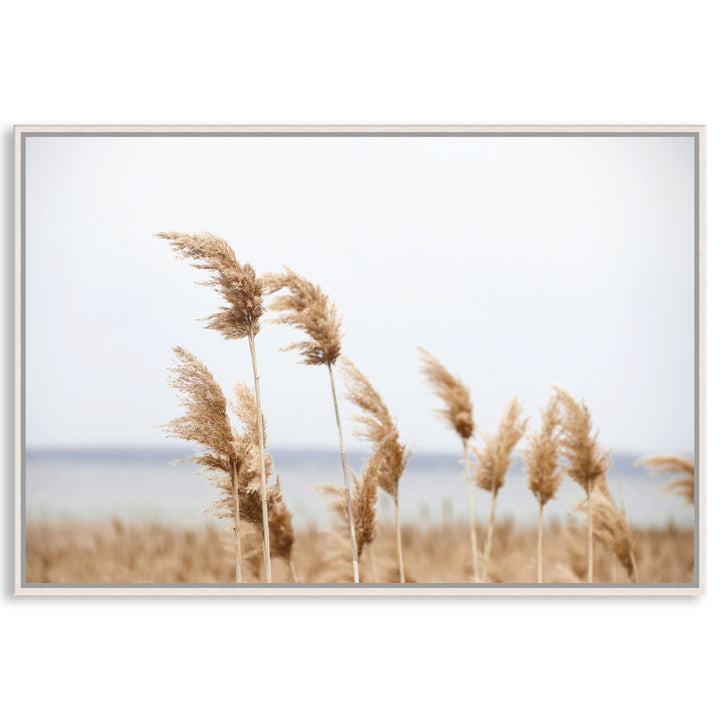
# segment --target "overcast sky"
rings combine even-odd
[[[178,414],[177,398],[166,382],[172,346],[180,343],[200,357],[228,393],[235,379],[252,382],[247,341],[228,341],[196,321],[217,309],[220,299],[210,288],[194,284],[207,276],[174,257],[166,242],[152,236],[160,230],[209,231],[229,241],[239,258],[262,272],[288,266],[322,286],[340,309],[346,333],[343,350],[378,388],[414,451],[459,451],[458,438],[431,415],[438,402],[420,379],[416,346],[423,345],[470,386],[478,429],[492,431],[506,402],[516,394],[534,420],[556,382],[587,401],[606,447],[630,452],[691,451],[693,447],[693,240],[693,141],[689,138],[296,138],[55,138],[28,138],[26,158],[26,390],[27,446],[151,446],[168,442],[157,426]],[[277,349],[301,337],[297,331],[265,323],[257,340],[262,396],[271,447],[334,447],[336,436],[327,370],[298,364],[298,356]],[[357,446],[347,422],[348,446]]]

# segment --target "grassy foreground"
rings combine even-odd
[[[116,519],[104,525],[57,525],[29,523],[26,529],[26,582],[33,583],[229,583],[235,582],[234,543],[232,530],[216,523],[195,530],[156,524],[135,525]],[[472,556],[466,541],[467,527],[462,523],[427,526],[410,525],[403,528],[406,582],[461,583],[472,582],[473,570]],[[669,527],[634,531],[639,579],[640,583],[692,583],[694,570],[694,537],[692,528]],[[344,538],[312,527],[297,533],[293,556],[298,583],[353,582],[349,547]],[[490,582],[533,583],[536,579],[536,530],[516,527],[509,520],[495,525],[493,558],[487,573]],[[587,572],[584,526],[548,525],[544,534],[545,583],[583,582]],[[360,561],[360,582],[399,582],[394,526],[379,526],[376,541],[365,548]],[[247,582],[262,582],[264,577],[262,548],[259,534],[251,531],[243,539],[244,554],[243,579]],[[597,548],[594,563],[594,583],[629,582],[625,570],[601,548]],[[283,560],[273,559],[273,581],[290,582],[289,568]],[[485,527],[478,525],[479,537],[484,537]]]

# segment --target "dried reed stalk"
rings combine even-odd
[[[585,502],[578,508],[587,515],[592,512],[592,524],[594,538],[616,558],[625,569],[631,582],[638,583],[638,577],[634,543],[625,512],[620,510],[612,500],[605,479],[595,484],[591,493],[591,502]]]
[[[258,416],[253,393],[245,383],[236,382],[234,386],[235,400],[229,406],[240,422],[241,431],[233,433],[233,444],[236,454],[236,468],[238,493],[236,497],[232,486],[228,484],[225,475],[221,474],[211,477],[211,481],[220,491],[220,497],[211,504],[211,510],[219,517],[229,517],[236,515],[255,529],[263,540],[264,553],[264,515],[262,499],[262,476],[268,477],[273,474],[272,456],[265,450],[261,458],[258,447],[261,429],[258,425]],[[294,576],[292,553],[294,542],[294,533],[291,520],[292,516],[283,500],[277,475],[275,485],[266,485],[266,495],[268,514],[269,545],[272,556],[284,560]],[[264,473],[261,472],[261,460],[264,465]],[[263,441],[267,433],[263,432]]]
[[[199,284],[213,286],[228,304],[207,318],[207,328],[215,329],[228,339],[247,337],[252,361],[259,432],[258,445],[260,456],[263,527],[263,548],[266,582],[272,582],[271,569],[267,489],[263,458],[264,446],[262,415],[257,364],[255,349],[255,337],[260,329],[260,319],[264,311],[263,300],[263,284],[249,264],[240,265],[229,243],[209,233],[192,234],[176,232],[160,232],[156,236],[169,240],[172,248],[179,256],[190,260],[191,267],[210,271],[210,279]]]
[[[177,363],[170,371],[169,383],[180,393],[184,414],[170,421],[163,426],[168,436],[196,443],[203,448],[190,459],[205,470],[214,472],[225,478],[232,504],[234,525],[236,568],[236,582],[242,582],[240,527],[238,508],[238,467],[243,460],[238,454],[238,449],[227,411],[227,401],[220,387],[208,369],[190,351],[176,345],[173,349]]]
[[[445,403],[445,407],[436,410],[435,414],[458,434],[463,444],[463,461],[468,492],[468,505],[473,572],[473,582],[478,583],[480,580],[478,564],[478,556],[473,494],[471,480],[468,442],[474,431],[474,426],[469,389],[456,377],[451,374],[436,358],[423,348],[418,348],[420,353],[421,371],[434,393]]]
[[[337,309],[320,287],[286,267],[284,273],[270,273],[262,277],[266,290],[270,294],[285,290],[286,294],[275,297],[269,307],[279,315],[273,322],[292,326],[305,332],[311,339],[291,344],[282,350],[299,350],[306,365],[326,365],[329,372],[345,487],[345,500],[347,508],[347,521],[351,547],[354,582],[359,582],[359,556],[357,545],[355,523],[353,515],[350,475],[346,459],[340,415],[332,367],[340,356],[342,335],[340,317]]]
[[[484,547],[483,566],[483,582],[487,582],[493,534],[495,522],[495,514],[498,490],[505,484],[505,479],[512,462],[511,453],[525,432],[527,420],[520,420],[521,406],[518,398],[513,398],[507,406],[501,418],[497,432],[491,435],[484,435],[485,444],[481,450],[474,445],[476,460],[472,465],[476,485],[492,494],[491,513]]]
[[[592,433],[591,415],[585,403],[579,402],[566,390],[558,386],[552,386],[564,410],[560,440],[562,452],[567,461],[564,469],[566,474],[576,482],[585,490],[588,507],[588,548],[587,552],[588,562],[587,583],[593,583],[593,532],[592,491],[600,478],[604,478],[609,466],[609,454],[602,450],[597,440],[597,432]]]
[[[558,397],[552,396],[546,408],[541,410],[541,426],[539,430],[529,435],[521,454],[526,464],[527,485],[537,499],[539,508],[538,523],[537,558],[537,583],[543,583],[542,543],[543,539],[543,512],[545,504],[555,497],[564,473],[559,464],[561,452],[559,442],[559,433],[561,429],[561,417]]]
[[[361,426],[355,433],[356,437],[369,443],[377,460],[378,483],[381,489],[392,497],[395,510],[396,541],[400,582],[405,582],[400,521],[399,516],[399,483],[411,452],[400,442],[397,427],[381,397],[363,373],[359,371],[349,359],[343,358],[341,368],[345,378],[348,400],[356,406],[361,412],[353,418]]]
[[[360,478],[353,477],[351,501],[351,509],[355,522],[355,535],[358,559],[361,557],[363,549],[374,541],[377,529],[376,520],[377,490],[384,462],[385,449],[381,446],[370,457],[367,462]],[[338,486],[330,485],[317,485],[317,489],[329,497],[329,507],[338,516],[342,528],[346,528],[349,518],[348,507],[344,490]],[[339,529],[329,535],[341,545],[347,535]]]
[[[695,465],[693,460],[677,455],[665,454],[645,457],[638,460],[636,464],[644,466],[651,471],[652,476],[667,474],[679,475],[664,486],[665,490],[681,498],[689,505],[694,505],[695,499]]]

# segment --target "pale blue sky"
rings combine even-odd
[[[691,451],[694,437],[693,414],[693,141],[689,138],[67,138],[27,139],[26,308],[27,446],[156,445],[167,442],[156,427],[178,413],[177,399],[166,381],[172,345],[180,343],[199,356],[229,393],[234,379],[252,380],[246,342],[224,340],[195,320],[213,312],[220,300],[211,289],[194,284],[205,276],[174,257],[166,243],[152,236],[157,230],[210,231],[227,239],[240,259],[262,272],[287,265],[321,285],[336,303],[344,319],[344,350],[375,384],[416,452],[458,450],[458,439],[431,415],[437,403],[419,377],[416,345],[424,345],[470,386],[479,430],[492,430],[507,400],[516,394],[534,419],[555,382],[587,400],[605,445],[628,452]],[[297,364],[297,356],[276,351],[300,336],[294,330],[265,324],[257,341],[270,447],[334,447],[336,437],[326,370]],[[348,445],[357,447],[347,423]]]

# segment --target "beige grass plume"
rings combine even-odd
[[[528,421],[521,419],[521,404],[517,398],[513,398],[505,409],[500,421],[498,429],[494,434],[484,436],[485,442],[482,449],[474,447],[476,460],[472,465],[476,485],[492,494],[491,512],[484,550],[483,582],[487,582],[495,518],[496,503],[498,491],[504,486],[507,473],[512,463],[512,452],[524,433]]]
[[[279,485],[268,484],[267,491],[269,514],[269,523],[270,545],[272,556],[284,560],[289,569],[293,582],[295,582],[295,574],[293,558],[295,535],[292,523],[292,515],[283,499]],[[261,497],[258,489],[247,488],[239,497],[238,510],[239,518],[252,527],[253,531],[258,533],[260,548],[262,545],[263,521]],[[234,513],[232,506],[233,501],[231,488],[223,477],[215,474],[210,481],[221,490],[222,497],[214,501],[210,509],[215,515],[221,518],[231,517]]]
[[[645,457],[638,460],[636,464],[644,466],[651,471],[651,475],[656,476],[664,474],[679,475],[664,486],[665,490],[680,497],[689,505],[694,505],[695,499],[695,465],[693,460],[672,454],[665,454]]]
[[[252,391],[246,384],[236,381],[234,385],[234,401],[228,406],[239,421],[239,430],[233,431],[233,445],[237,462],[236,470],[239,490],[239,512],[242,520],[263,532],[262,497],[262,483],[259,447],[259,431],[255,401]],[[225,482],[225,478],[221,478],[215,483],[221,491],[220,498],[210,507],[219,517],[232,517],[234,510],[234,502],[231,485]],[[278,486],[273,487],[267,486],[268,511],[277,502],[281,495]],[[263,454],[264,472],[266,478],[273,474],[272,456],[265,450]]]
[[[360,426],[354,435],[370,444],[374,451],[372,461],[376,466],[377,482],[381,488],[393,498],[395,510],[396,536],[400,582],[405,582],[399,514],[399,483],[411,452],[400,442],[397,427],[381,397],[364,374],[347,358],[342,358],[341,365],[346,384],[347,398],[361,411],[354,418]]]
[[[237,456],[236,473],[238,483],[237,512],[240,518],[258,531],[261,537],[264,532],[262,498],[262,474],[260,470],[260,455],[258,448],[260,434],[257,420],[258,416],[253,393],[247,385],[238,381],[234,384],[235,400],[230,406],[240,423],[240,431],[235,431],[233,445]],[[294,577],[292,554],[294,542],[294,533],[291,520],[292,516],[282,498],[280,486],[267,484],[267,502],[269,522],[269,538],[271,555],[284,559]],[[222,475],[214,477],[214,484],[221,490],[221,495],[210,508],[218,517],[233,517],[236,511],[236,501],[231,483],[227,482],[227,476]],[[272,457],[266,450],[263,454],[264,477],[270,477],[273,473]],[[266,429],[263,433],[263,439],[267,437]]]
[[[174,346],[177,363],[170,371],[169,383],[182,395],[181,404],[186,409],[183,415],[170,421],[163,426],[168,436],[199,444],[201,448],[191,459],[205,470],[213,473],[213,477],[222,478],[236,508],[238,501],[238,469],[243,467],[246,458],[238,452],[239,448],[228,416],[226,399],[220,387],[206,366],[187,350],[179,346]],[[237,582],[242,582],[239,514],[235,512],[234,516],[234,526]]]
[[[592,512],[593,537],[613,555],[614,555],[626,571],[631,582],[638,583],[637,566],[635,555],[635,545],[625,513],[616,506],[611,497],[605,480],[595,485],[591,493],[591,502],[583,502],[579,509],[587,515]]]
[[[292,514],[283,500],[280,500],[271,507],[269,515],[270,525],[270,542],[271,552],[273,556],[281,558],[285,560],[289,567],[293,582],[296,581],[292,554],[295,540],[295,535],[292,523]]]
[[[333,365],[340,355],[342,334],[340,316],[336,307],[320,287],[286,267],[284,273],[267,273],[262,277],[268,295],[285,289],[288,293],[275,297],[270,304],[270,309],[280,315],[271,322],[289,325],[303,331],[309,336],[310,340],[294,343],[283,350],[299,350],[304,359],[304,363],[310,365]]]
[[[442,365],[440,361],[423,348],[419,348],[421,359],[421,372],[424,376],[436,395],[445,403],[445,407],[435,410],[436,414],[443,420],[466,442],[474,434],[474,426],[469,389],[460,379],[453,375]]]
[[[370,457],[367,462],[360,478],[353,478],[352,495],[352,510],[355,523],[355,538],[359,560],[362,555],[363,549],[374,541],[377,529],[376,520],[377,493],[379,478],[382,471],[384,449],[381,445]],[[344,490],[340,487],[333,485],[318,485],[317,489],[329,497],[329,507],[337,516],[340,523],[340,527],[330,533],[330,540],[341,548],[347,541],[347,534],[344,530],[347,526],[349,518],[348,509]]]
[[[345,486],[345,498],[347,509],[354,582],[359,582],[359,554],[357,548],[350,476],[346,460],[341,421],[333,372],[333,367],[340,355],[342,334],[340,316],[335,306],[321,288],[285,266],[285,273],[268,273],[263,278],[267,293],[287,292],[271,300],[270,308],[279,315],[272,322],[291,326],[304,331],[310,339],[291,344],[282,350],[299,350],[305,365],[325,365],[329,372]]]
[[[380,446],[377,451],[373,453],[367,462],[360,478],[354,483],[353,494],[353,512],[355,520],[356,539],[358,546],[358,556],[362,553],[363,548],[373,542],[376,532],[376,515],[378,482],[382,470],[384,449]]]
[[[537,500],[539,509],[538,522],[537,557],[537,583],[543,583],[542,545],[543,541],[543,512],[545,504],[555,497],[563,478],[564,472],[559,463],[561,455],[559,434],[561,429],[561,416],[558,396],[552,396],[546,407],[541,410],[541,426],[539,430],[529,435],[521,454],[526,464],[526,472],[527,484]]]
[[[248,264],[240,265],[233,250],[226,241],[210,233],[193,234],[177,232],[160,232],[157,236],[170,241],[171,246],[179,256],[190,260],[191,267],[210,271],[210,279],[201,283],[215,288],[227,304],[208,318],[207,328],[218,330],[225,338],[248,338],[253,369],[256,405],[260,430],[258,446],[260,455],[262,508],[263,512],[263,553],[267,583],[271,582],[270,546],[266,480],[262,458],[264,451],[263,431],[264,423],[259,420],[262,414],[255,344],[255,337],[260,329],[260,318],[264,312],[263,299],[264,288],[261,280],[257,278],[254,269]]]
[[[609,466],[609,455],[600,446],[597,439],[598,432],[593,433],[591,415],[589,410],[584,402],[578,402],[564,387],[552,386],[563,408],[562,430],[560,440],[563,455],[567,461],[564,469],[567,475],[580,485],[586,493],[588,504],[592,506],[592,491],[597,483],[605,476]],[[593,582],[593,514],[591,508],[588,509],[588,582]]]
[[[260,318],[264,312],[263,299],[263,284],[261,279],[257,278],[254,269],[248,264],[240,265],[233,250],[226,241],[210,233],[191,234],[178,232],[159,232],[156,236],[169,240],[172,248],[179,256],[190,260],[191,267],[210,271],[211,275],[210,279],[200,283],[215,288],[228,305],[210,316],[206,327],[220,331],[226,338],[245,338],[250,334],[257,335],[260,329]]]
[[[469,389],[459,378],[453,375],[441,364],[439,360],[420,346],[420,370],[433,391],[444,403],[444,407],[435,411],[437,416],[457,433],[463,445],[465,476],[468,492],[468,507],[472,561],[473,579],[475,583],[480,582],[473,491],[470,479],[469,448],[468,443],[474,432],[474,423]]]
[[[227,412],[227,402],[222,390],[206,366],[193,354],[181,346],[174,346],[173,350],[177,363],[170,371],[169,384],[181,394],[181,404],[185,409],[185,414],[162,425],[168,436],[196,443],[203,448],[190,459],[205,469],[229,472],[231,463],[235,457],[233,432]]]

